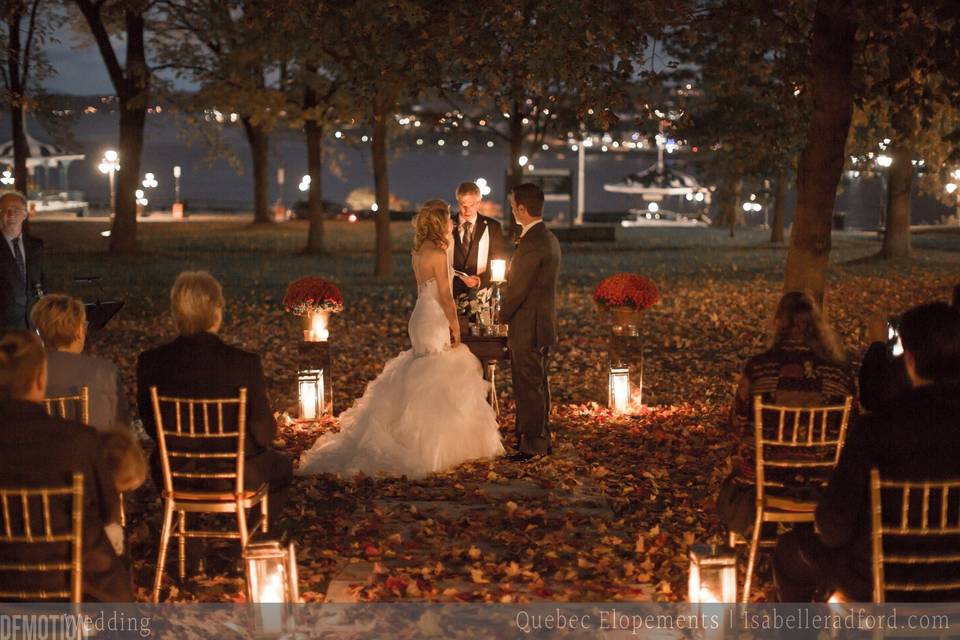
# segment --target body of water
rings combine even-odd
[[[159,184],[147,194],[152,207],[167,208],[174,198],[173,166],[182,165],[181,197],[193,211],[208,209],[243,211],[252,210],[252,178],[248,146],[238,124],[221,128],[223,145],[237,156],[239,171],[224,159],[210,159],[203,130],[165,113],[149,115],[140,173],[154,172]],[[484,177],[492,190],[488,200],[505,203],[504,183],[509,157],[506,143],[493,138],[495,146],[487,149],[485,141],[471,141],[470,147],[464,148],[460,139],[450,136],[442,148],[432,139],[425,139],[425,145],[410,147],[410,140],[395,141],[390,163],[390,191],[413,206],[431,198],[451,200],[457,183]],[[104,151],[117,145],[117,113],[102,112],[79,117],[73,129],[73,148],[86,155],[85,160],[72,163],[69,170],[70,188],[82,190],[93,204],[102,206],[109,201],[108,179],[97,168]],[[644,169],[656,161],[655,153],[640,151],[602,153],[593,149],[586,157],[585,202],[587,212],[625,211],[642,205],[639,197],[603,191],[603,184],[620,180],[626,175]],[[324,198],[342,203],[353,189],[373,186],[370,143],[352,145],[329,135],[325,147],[327,163],[323,179]],[[302,134],[285,129],[270,136],[271,200],[280,198],[289,205],[305,196],[297,187],[306,170],[306,152]],[[880,178],[845,181],[835,208],[846,213],[848,227],[873,228],[879,223],[882,191]],[[576,185],[577,154],[566,149],[542,151],[530,161],[539,169],[570,169]],[[914,194],[913,223],[931,223],[951,213],[951,209],[933,199]],[[548,203],[549,213],[569,212],[569,203]],[[747,224],[762,224],[764,213],[748,213]],[[285,181],[282,191],[276,180],[278,168],[284,169]],[[792,190],[786,218],[791,221],[794,199]],[[56,188],[58,177],[51,172],[49,185]],[[683,158],[668,156],[668,161],[683,162]]]

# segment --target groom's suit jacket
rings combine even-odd
[[[489,266],[490,260],[503,258],[503,237],[501,225],[497,220],[478,214],[476,221],[476,227],[472,233],[472,240],[468,245],[461,241],[460,219],[457,222],[457,226],[454,230],[454,239],[453,262],[454,269],[464,272],[470,275],[478,275],[481,281],[480,288],[489,286],[491,276]],[[459,278],[455,278],[453,292],[455,297],[469,290]]]
[[[509,325],[509,343],[512,349],[539,349],[551,347],[557,340],[556,294],[561,254],[559,243],[554,234],[541,222],[530,228],[520,240],[511,260],[506,290],[501,306],[501,319]]]
[[[38,289],[44,289],[43,252],[43,241],[23,233],[21,237],[26,269],[26,282],[22,279],[13,253],[5,238],[0,237],[0,329],[26,329],[32,327],[29,316],[33,306],[39,298]]]

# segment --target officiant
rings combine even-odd
[[[455,298],[472,290],[489,286],[490,282],[490,260],[503,258],[503,238],[501,224],[494,219],[479,214],[483,196],[479,187],[475,182],[464,182],[458,186],[455,194],[458,207],[458,217],[454,231],[453,264],[454,269],[464,275],[455,276],[453,284],[453,294]]]

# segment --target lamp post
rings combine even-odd
[[[171,212],[174,218],[182,218],[184,214],[184,207],[180,200],[180,188],[181,166],[177,165],[173,167],[173,171],[175,191],[175,197]]]
[[[945,189],[947,193],[956,196],[955,212],[954,216],[957,220],[957,224],[960,224],[960,191],[957,184],[952,182],[945,184]],[[960,173],[960,169],[958,171],[954,173]]]
[[[893,164],[893,157],[881,153],[876,159],[876,163],[881,169],[881,200],[880,219],[879,228],[885,228],[887,208],[887,169]]]
[[[118,153],[114,150],[110,149],[105,152],[103,158],[98,167],[101,173],[108,175],[109,180],[110,202],[110,207],[111,215],[115,214],[115,201],[114,174],[119,170],[120,166],[118,159]]]

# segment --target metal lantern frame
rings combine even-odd
[[[255,632],[262,636],[278,636],[294,627],[294,605],[299,602],[298,575],[294,543],[284,548],[275,540],[248,544],[243,551],[248,602],[259,606],[255,607]]]
[[[724,545],[700,543],[692,545],[689,552],[690,562],[688,585],[688,598],[691,603],[737,603],[737,564],[734,550]]]
[[[328,375],[328,369],[324,368],[298,369],[297,382],[297,395],[300,421],[311,421],[316,420],[332,412],[332,383]]]
[[[608,376],[608,407],[617,413],[626,413],[629,411],[632,391],[632,383],[630,379],[630,368],[627,364],[618,363],[610,365]],[[625,389],[622,387],[625,383]]]

